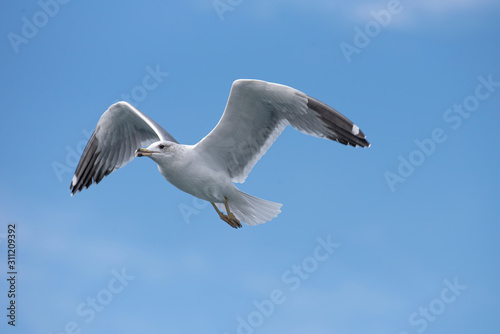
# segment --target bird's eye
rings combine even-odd
[[[160,144],[159,147],[160,149],[164,149],[165,147],[165,145],[164,144]]]

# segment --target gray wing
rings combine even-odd
[[[266,152],[286,126],[290,125],[304,133],[337,141],[345,145],[366,147],[370,146],[363,132],[347,118],[336,110],[321,102],[295,89],[282,85],[255,80],[238,80],[233,83],[224,114],[215,128],[195,146],[195,149],[223,170],[227,170],[234,182],[244,182],[249,173],[255,164]]]
[[[168,132],[146,115],[128,103],[126,102],[118,102],[109,107],[107,111],[102,115],[90,139],[85,148],[77,167],[70,186],[70,190],[72,195],[88,187],[94,183],[98,183],[106,176],[115,170],[124,166],[134,158],[136,149],[147,146],[156,141],[166,140],[178,143]]]

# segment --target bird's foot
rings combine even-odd
[[[225,214],[219,210],[215,204],[216,203],[211,202],[212,205],[218,214],[221,220],[225,221],[229,225],[234,228],[241,228],[242,226],[240,222],[229,209],[228,202],[227,198],[225,198],[225,204],[228,214]]]
[[[222,214],[219,215],[221,219],[234,228],[241,228],[242,226],[239,220],[235,217],[233,213],[230,212],[228,215]]]
[[[235,228],[241,228],[242,226],[242,225],[238,219],[236,218],[232,212],[229,212],[228,217],[228,219],[233,223],[229,225]]]

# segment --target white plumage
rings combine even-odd
[[[323,103],[287,86],[255,80],[237,80],[233,84],[224,114],[215,128],[196,145],[181,145],[166,131],[150,118],[126,102],[119,102],[111,106],[102,116],[83,153],[70,186],[72,195],[94,183],[98,183],[107,175],[131,161],[135,156],[148,156],[157,163],[160,173],[172,184],[181,190],[212,203],[223,220],[233,227],[241,227],[240,221],[252,226],[271,220],[280,213],[281,204],[260,199],[239,191],[233,182],[243,183],[254,165],[266,152],[286,126],[290,125],[304,133],[337,141],[346,145],[368,147],[369,145],[360,129],[339,112]]]

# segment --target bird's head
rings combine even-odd
[[[170,141],[159,141],[152,144],[146,148],[141,148],[137,149],[135,153],[136,157],[148,156],[155,161],[157,161],[170,156],[173,152],[173,147],[177,144]]]

